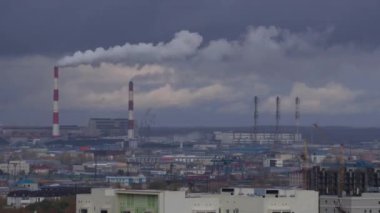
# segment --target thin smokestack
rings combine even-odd
[[[56,65],[54,68],[54,81],[53,100],[53,117],[52,136],[55,137],[59,137],[60,135],[59,116],[59,90],[58,85],[59,73],[59,69]]]
[[[128,111],[128,139],[134,139],[134,121],[133,112],[134,108],[133,95],[133,83],[131,80],[129,83],[129,94]]]
[[[279,136],[280,137],[279,125],[280,119],[280,98],[278,95],[276,98],[276,128],[275,126],[276,130],[275,128],[276,134],[275,132],[276,138],[277,142],[278,141],[280,140]]]
[[[295,102],[295,113],[296,129],[296,135],[297,137],[299,133],[299,129],[300,115],[300,98],[298,97],[296,97]],[[295,138],[295,141],[299,140],[297,139],[299,138]]]
[[[257,141],[257,124],[259,115],[258,112],[258,105],[259,99],[256,95],[254,98],[254,140]]]
[[[277,96],[276,101],[276,130],[277,132],[279,128],[280,114],[280,97]]]

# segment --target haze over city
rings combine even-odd
[[[0,123],[5,124],[28,125],[51,125],[52,66],[62,65],[60,74],[61,120],[63,124],[85,124],[90,117],[127,117],[128,81],[133,79],[136,85],[135,98],[137,118],[150,108],[156,113],[158,126],[248,126],[252,123],[254,95],[260,97],[260,123],[265,124],[274,124],[275,96],[281,96],[282,123],[293,125],[294,97],[301,97],[302,124],[308,126],[315,122],[325,125],[364,126],[379,126],[379,111],[380,27],[377,23],[380,17],[378,1],[306,1],[302,0],[276,1],[229,1],[225,0],[191,1],[100,1],[96,0],[74,1],[39,0],[35,1],[0,1],[0,66],[1,70],[0,89]]]

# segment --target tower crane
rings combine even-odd
[[[308,150],[308,142],[305,138],[304,143],[304,149],[302,155],[301,153],[302,167],[302,171],[303,185],[303,189],[307,190],[309,186],[308,175],[308,171],[310,167],[310,162]]]
[[[343,194],[345,183],[345,152],[344,145],[342,144],[340,144],[339,149],[336,153],[335,151],[336,160],[339,166],[338,171],[338,184],[337,193],[340,198]],[[327,135],[323,129],[316,123],[314,123],[313,126],[315,128],[320,132],[325,140],[327,139]]]

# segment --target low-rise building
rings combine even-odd
[[[121,171],[126,172],[127,170],[127,164],[122,162],[110,161],[106,161],[102,162],[96,162],[98,163],[91,162],[83,163],[83,165],[82,165],[85,172],[94,172],[95,170],[96,169],[98,173],[103,174],[116,174]],[[75,169],[80,169],[75,172],[78,172],[83,168],[79,167],[72,168]]]
[[[129,186],[135,184],[145,184],[146,182],[146,177],[143,175],[140,175],[136,176],[106,176],[106,182],[113,184],[119,184],[123,186]]]
[[[299,190],[263,189],[241,188],[223,188],[219,194],[207,194],[199,193],[189,194],[184,191],[135,190],[115,189],[92,189],[91,194],[81,194],[77,196],[76,212],[85,213],[93,213],[97,212],[106,213],[137,213],[141,212],[160,213],[223,213],[284,213],[299,212],[318,213],[318,192],[313,191]]]
[[[27,179],[22,179],[24,180],[20,180],[15,183],[15,187],[18,189],[33,190],[38,190],[39,188],[39,187],[38,183],[34,182],[33,180]]]
[[[7,163],[1,163],[0,166],[0,170],[4,173],[14,176],[19,175],[24,175],[29,174],[30,170],[30,164],[25,161],[10,161]]]
[[[9,191],[9,187],[0,187],[0,197],[2,198],[6,198],[6,197],[10,190]]]
[[[283,160],[279,159],[269,158],[265,159],[264,159],[263,163],[263,167],[267,168],[270,167],[283,167]]]

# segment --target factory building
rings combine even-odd
[[[133,213],[140,212],[163,213],[205,213],[260,213],[264,212],[271,213],[284,213],[299,212],[318,213],[318,193],[314,191],[296,190],[266,189],[240,188],[222,188],[219,194],[214,194],[188,193],[182,191],[135,190],[115,189],[92,189],[91,194],[82,194],[77,196],[76,212],[85,213],[93,213],[98,212],[105,213],[128,212]]]
[[[32,141],[37,139],[41,139],[42,140],[51,138],[51,134],[52,128],[47,126],[33,126],[35,127],[29,126],[3,126],[1,130],[1,136],[7,139],[11,142],[23,142]],[[66,126],[61,126],[60,129],[60,137],[66,138],[69,137],[73,137],[82,136],[83,134],[83,128],[75,125],[68,125]]]
[[[253,143],[266,144],[273,144],[274,142],[278,142],[282,144],[291,144],[298,141],[302,141],[302,136],[299,132],[298,134],[292,133],[255,133],[257,134],[246,132],[223,132],[217,131],[215,132],[214,133],[214,139],[222,144],[228,145],[237,144]]]
[[[88,125],[88,129],[87,133],[91,136],[104,136],[102,137],[109,136],[120,136],[127,135],[128,123],[128,119],[120,118],[116,119],[108,118],[91,118],[89,121]]]

